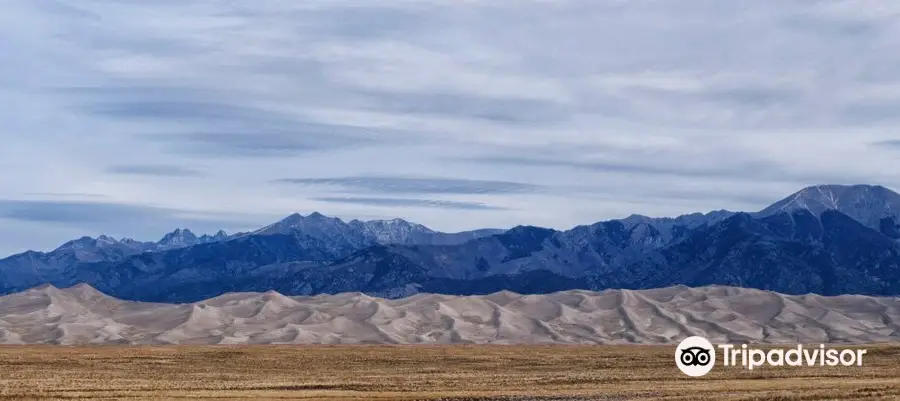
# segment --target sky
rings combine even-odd
[[[318,212],[345,219],[404,218],[443,231],[535,225],[560,229],[634,214],[669,216],[723,209],[754,212],[810,184],[877,184],[900,190],[900,55],[900,3],[880,0],[732,0],[383,0],[379,1],[311,0],[0,0],[0,209],[0,253],[52,249],[69,239],[104,234],[152,241],[179,226],[199,232],[240,231],[264,226],[289,214]]]

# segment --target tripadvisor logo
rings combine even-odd
[[[716,364],[717,349],[722,352],[721,366],[740,366],[749,370],[767,365],[772,366],[863,366],[863,355],[868,352],[863,349],[845,349],[841,350],[829,348],[822,344],[818,347],[807,348],[802,345],[797,345],[790,348],[775,348],[766,350],[752,347],[746,344],[738,346],[730,344],[720,344],[715,346],[704,337],[695,336],[684,339],[678,346],[675,353],[675,363],[684,374],[694,377],[706,376]]]
[[[703,376],[710,372],[715,364],[716,351],[712,344],[705,338],[697,336],[684,339],[678,346],[676,350],[676,363],[679,369],[688,376],[697,377]]]

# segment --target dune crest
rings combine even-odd
[[[649,290],[608,290],[601,292],[577,290],[541,295],[523,295],[506,291],[482,296],[456,296],[421,294],[407,298],[390,300],[354,293],[308,297],[289,297],[276,292],[227,294],[192,304],[161,304],[122,301],[106,295],[83,283],[72,288],[60,289],[47,285],[0,297],[0,343],[5,344],[203,344],[470,343],[525,344],[548,343],[583,344],[669,344],[691,335],[702,335],[715,342],[744,342],[778,344],[809,343],[864,343],[900,341],[900,297],[789,295],[751,289],[717,286],[694,288],[679,286]]]

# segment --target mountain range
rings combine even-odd
[[[507,289],[519,293],[546,293],[567,290],[642,289],[684,285],[691,286],[722,285],[755,288],[790,294],[825,294],[900,295],[900,195],[879,185],[821,185],[805,188],[757,212],[714,211],[669,218],[655,218],[637,215],[560,230],[521,225],[507,230],[489,229],[444,234],[405,220],[345,221],[315,213],[306,216],[295,214],[251,233],[198,235],[181,228],[154,242],[86,237],[71,241],[50,252],[26,252],[0,260],[0,293],[8,294],[44,284],[65,288],[82,282],[120,299],[155,302],[193,302],[230,292],[273,291],[288,295],[308,295],[359,292],[386,298],[397,298],[425,292],[458,295],[488,294]]]

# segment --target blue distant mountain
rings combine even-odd
[[[114,297],[141,301],[190,302],[230,292],[275,290],[287,295],[357,292],[392,298],[424,292],[469,295],[508,290],[521,293],[544,293],[570,289],[600,290],[610,288],[641,289],[676,285],[701,286],[715,284],[756,288],[786,293],[900,295],[900,195],[882,186],[821,185],[805,188],[761,211],[750,213],[720,211],[669,218],[656,218],[634,215],[618,220],[605,221],[561,231],[524,225],[507,230],[486,229],[459,233],[441,233],[404,220],[344,221],[316,213],[306,216],[296,214],[251,233],[196,236],[188,230],[177,230],[157,242],[140,242],[106,237],[77,239],[49,253],[28,252],[0,260],[0,292],[9,293],[48,283],[60,287],[84,282]]]

